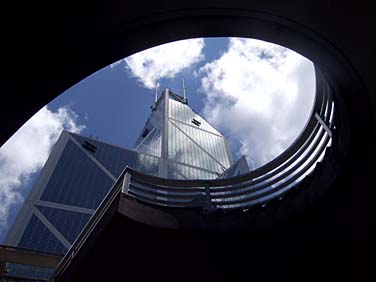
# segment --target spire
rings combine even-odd
[[[155,90],[155,96],[153,106],[152,104],[151,108],[153,112],[155,110],[158,98],[158,85],[159,87],[158,81],[156,81]]]
[[[183,97],[185,102],[187,102],[186,95],[186,90],[185,85],[184,78],[182,78],[182,82],[183,92]]]
[[[156,103],[158,99],[158,92],[157,94],[158,90],[158,85],[159,87],[158,81],[156,81],[155,92],[155,98],[154,103]]]

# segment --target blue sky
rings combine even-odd
[[[146,87],[141,83],[138,80],[127,67],[127,63],[124,60],[113,66],[109,66],[100,70],[69,89],[50,103],[48,105],[49,110],[53,112],[63,106],[69,106],[78,116],[77,122],[86,126],[80,133],[87,136],[91,135],[105,141],[125,147],[132,147],[150,114],[150,107],[154,100],[155,88]],[[205,65],[206,61],[212,61],[220,57],[228,44],[228,39],[224,38],[214,38],[207,41],[201,53],[205,54],[203,59],[179,71],[174,77],[170,78],[163,77],[158,80],[159,84],[159,94],[166,87],[174,91],[179,94],[182,94],[182,83],[181,78],[185,79],[186,90],[189,101],[189,105],[197,112],[202,112],[204,104],[204,97],[198,93],[200,86],[200,80],[193,75],[193,71]]]
[[[181,78],[185,79],[188,100],[190,107],[200,114],[228,138],[235,159],[245,154],[251,167],[256,168],[273,159],[291,144],[303,128],[311,110],[314,97],[314,72],[312,63],[298,54],[280,46],[253,39],[229,38],[207,38],[180,41],[163,45],[144,51],[122,60],[100,70],[73,86],[43,108],[32,118],[5,144],[0,149],[0,242],[1,242],[48,156],[62,129],[65,129],[125,147],[132,148],[138,135],[150,113],[150,107],[153,101],[156,81],[160,83],[159,94],[166,86],[180,95],[182,91]]]

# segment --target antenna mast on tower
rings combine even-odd
[[[185,84],[184,79],[185,78],[182,78],[182,82],[183,92],[183,96],[185,103],[187,103],[186,92]]]
[[[158,98],[158,85],[159,87],[158,81],[156,81],[155,92],[155,96],[154,103],[151,107],[152,111],[153,111],[155,110]]]
[[[158,81],[156,81],[155,94],[155,101],[154,102],[156,103],[158,98],[157,95],[158,95],[157,91],[158,93]]]

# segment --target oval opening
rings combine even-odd
[[[18,207],[9,215],[8,222],[11,222],[31,188],[63,129],[71,133],[56,147],[69,152],[77,159],[88,157],[91,161],[79,160],[80,164],[63,168],[72,173],[83,166],[94,165],[106,179],[97,185],[110,186],[112,181],[118,177],[126,164],[143,173],[170,179],[222,179],[235,177],[255,170],[274,160],[294,143],[303,131],[311,115],[315,100],[315,69],[312,62],[290,49],[260,40],[244,38],[201,38],[177,41],[148,49],[114,63],[98,71],[67,90],[42,109],[23,126],[1,149],[3,171],[8,174],[7,188],[13,187],[4,205],[8,211],[10,206]],[[65,194],[63,187],[48,193],[42,192],[42,200],[53,201],[53,195]],[[94,208],[105,195],[103,191],[83,205],[87,208]],[[48,181],[54,181],[55,172]],[[76,184],[85,185],[77,179]],[[56,176],[56,182],[63,181]],[[73,201],[72,205],[81,204]]]
[[[241,159],[239,166],[245,165],[249,167],[237,169],[235,176],[258,168],[274,159],[292,144],[303,130],[310,116],[313,107],[315,94],[315,70],[312,62],[295,52],[282,46],[255,39],[237,38],[202,38],[177,41],[149,49],[114,63],[88,77],[65,92],[53,101],[38,114],[54,117],[59,126],[85,137],[147,154],[152,156],[161,157],[163,132],[168,131],[167,127],[171,127],[170,142],[164,150],[164,158],[176,163],[189,165],[161,177],[179,179],[213,179]],[[167,87],[175,95],[187,98],[186,109],[181,109],[182,101],[170,102],[177,105],[174,114],[170,105],[168,125],[154,124],[149,129],[146,123],[151,117],[155,98],[156,84],[158,84],[157,101]],[[209,174],[199,170],[183,173],[191,166],[208,170]],[[154,123],[161,123],[162,118],[157,119]],[[49,139],[56,139],[57,131],[53,131],[54,138]],[[144,172],[156,175],[152,170]],[[182,78],[186,84],[183,91]],[[142,172],[142,168],[134,167]]]

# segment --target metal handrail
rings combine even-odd
[[[252,193],[244,193],[240,194],[236,192],[229,197],[223,198],[228,201],[221,201],[220,203],[223,207],[225,203],[234,204],[238,203],[245,202],[250,199],[255,199],[263,197],[261,196],[269,195],[273,192],[275,192],[282,189],[295,181],[307,171],[311,168],[311,166],[315,164],[317,160],[325,149],[325,146],[321,146],[318,151],[319,151],[312,160],[310,160],[306,166],[304,166],[302,170],[295,174],[289,174],[286,176],[293,176],[289,178],[285,177],[281,177],[278,181],[273,183],[274,184],[264,186],[265,189],[257,189],[256,191],[252,191]],[[283,184],[273,187],[273,185],[278,183],[283,180]],[[244,195],[244,198],[232,200],[235,198],[240,196],[238,195]],[[326,136],[325,144],[328,138]]]
[[[205,197],[205,193],[203,192],[196,194],[196,198],[192,195],[183,194],[185,192],[190,194],[190,188],[182,187],[182,194],[172,194],[165,193],[159,194],[158,190],[150,191],[139,189],[135,183],[139,180],[135,175],[135,171],[128,167],[125,172],[130,173],[131,177],[129,194],[134,196],[140,200],[159,205],[175,207],[179,206],[184,207],[200,206],[205,207],[209,204],[215,206],[217,205],[223,208],[226,204],[231,205],[244,202],[265,196],[282,189],[295,181],[313,166],[317,161],[324,151],[330,139],[327,134],[324,134],[318,143],[322,143],[320,147],[314,147],[309,151],[317,150],[317,151],[313,158],[303,167],[299,166],[307,162],[309,158],[310,154],[306,154],[305,158],[299,161],[292,169],[276,178],[271,182],[267,183],[263,183],[261,187],[256,187],[248,186],[246,191],[239,191],[238,187],[234,186],[232,187],[232,191],[226,195],[211,194],[209,200]],[[298,168],[303,168],[297,173],[293,174]],[[237,206],[232,206],[228,208],[234,208]],[[163,190],[163,185],[159,188]],[[282,180],[283,184],[279,184]],[[200,185],[198,182],[196,185]],[[272,185],[278,185],[275,187]]]
[[[266,185],[264,184],[272,181],[276,182],[279,180],[283,179],[285,175],[290,174],[288,173],[293,172],[300,167],[300,166],[305,160],[309,158],[316,148],[320,143],[326,132],[320,128],[315,137],[309,145],[307,146],[305,151],[301,152],[286,162],[287,166],[282,166],[281,169],[274,170],[272,174],[267,175],[267,177],[259,178],[254,181],[251,181],[252,186],[261,187],[261,188]],[[232,191],[235,189],[249,186],[249,185],[234,185],[232,189],[213,189],[213,191],[223,192]]]

